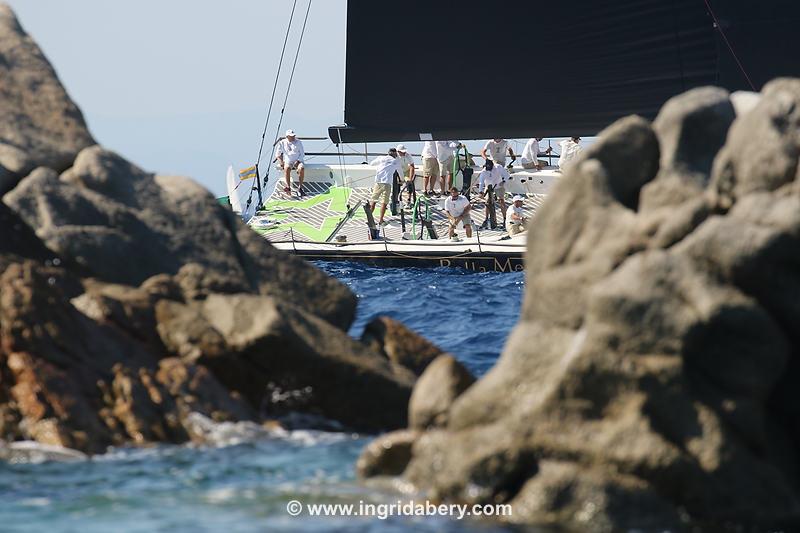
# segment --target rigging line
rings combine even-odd
[[[285,96],[280,115],[275,137],[275,143],[278,140],[283,118],[284,118],[285,108],[287,103],[291,88],[296,67],[298,60],[311,6],[312,0],[309,0],[301,31],[293,64]],[[268,180],[271,165],[269,165],[263,182],[266,184]]]
[[[260,146],[256,165],[260,164],[266,134],[278,83],[285,52],[290,32],[297,1],[298,0],[294,0],[281,53],[279,63],[273,88],[267,115],[262,133]]]
[[[709,0],[704,0],[706,6],[714,22],[716,28],[717,28],[730,52],[748,83],[751,89],[755,92],[758,92],[735,52],[716,16],[711,7]]]
[[[342,146],[341,132],[341,128],[337,128],[337,132],[339,141],[336,145],[339,163],[340,176],[341,180],[341,186],[344,187],[345,185],[344,168],[344,164],[341,146]]]

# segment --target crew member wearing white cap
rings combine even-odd
[[[513,197],[512,203],[508,208],[506,212],[505,219],[508,226],[508,231],[510,235],[514,235],[526,229],[526,224],[527,220],[524,214],[522,207],[524,199],[520,194]]]
[[[379,156],[369,163],[372,166],[377,167],[374,185],[370,202],[370,210],[374,211],[376,205],[378,200],[382,199],[382,206],[380,214],[379,225],[383,225],[385,213],[390,199],[395,172],[399,176],[402,172],[401,166],[397,158],[398,154],[396,148],[390,148],[387,156]]]
[[[511,158],[512,163],[516,160],[516,156],[513,151],[507,140],[503,139],[490,139],[485,145],[481,151],[481,156],[486,160],[492,160],[496,165],[505,166],[506,158],[506,152]]]
[[[284,188],[284,193],[291,194],[291,170],[297,170],[299,178],[298,194],[301,196],[305,194],[303,187],[304,175],[304,150],[303,143],[297,138],[293,129],[288,129],[285,134],[285,138],[281,140],[278,144],[275,157],[284,172],[286,185]]]
[[[415,196],[414,190],[415,168],[414,159],[403,144],[399,144],[396,148],[397,153],[397,157],[402,169],[402,175],[404,180],[403,189],[406,195],[405,202],[407,208],[410,208],[413,196]]]
[[[460,147],[460,143],[457,141],[444,140],[446,141],[436,141],[437,158],[440,171],[441,179],[440,186],[442,195],[446,194],[452,185],[452,171],[454,160],[455,151]]]
[[[483,198],[486,190],[490,185],[500,203],[502,213],[505,217],[506,207],[504,198],[505,194],[505,181],[510,178],[508,171],[503,167],[499,165],[495,165],[491,159],[486,161],[485,168],[481,173],[479,177],[479,189],[480,197]],[[486,202],[485,215],[484,223],[481,225],[481,229],[488,229],[490,219],[489,202]]]

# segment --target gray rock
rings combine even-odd
[[[512,501],[513,512],[509,521],[517,523],[534,523],[578,531],[585,530],[604,532],[639,530],[654,531],[680,531],[688,529],[685,520],[677,510],[648,486],[633,476],[613,475],[585,468],[577,464],[560,461],[543,461],[540,465],[540,471],[526,483]]]
[[[49,248],[83,266],[92,276],[107,282],[137,286],[152,276],[163,273],[177,275],[183,285],[195,285],[198,299],[210,291],[261,293],[289,300],[345,329],[354,317],[356,298],[347,288],[307,263],[275,249],[217,203],[208,191],[188,178],[150,175],[114,153],[95,146],[81,152],[72,167],[60,177],[53,170],[38,168],[2,199],[33,228]]]
[[[413,444],[420,435],[418,431],[404,429],[391,432],[379,437],[368,445],[362,452],[356,464],[356,471],[360,478],[368,478],[378,476],[397,476],[402,474],[411,458]]]
[[[266,296],[213,294],[201,302],[193,302],[188,305],[162,300],[156,306],[158,329],[167,348],[192,362],[208,367],[223,384],[240,394],[272,418],[296,412],[317,415],[355,429],[373,431],[401,428],[407,426],[407,407],[415,377],[410,371],[393,365],[382,355],[369,349],[329,323],[299,308]]]
[[[612,126],[554,188],[529,229],[524,310],[494,368],[452,401],[445,425],[427,429],[416,439],[403,478],[430,497],[465,502],[511,503],[515,511],[511,520],[596,531],[734,525],[757,528],[794,528],[800,521],[800,397],[796,385],[800,375],[800,188],[797,183],[799,80],[778,80],[767,85],[755,106],[736,117],[712,167],[708,167],[732,114],[726,93],[706,89],[678,97],[665,106],[655,127],[662,148],[660,169],[647,125],[633,118]],[[622,145],[637,146],[636,151],[621,150]],[[616,152],[621,162],[606,159]]]
[[[717,196],[717,203],[721,209],[729,209],[738,198],[752,192],[775,190],[798,179],[798,159],[800,155],[800,79],[776,79],[764,86],[761,100],[752,110],[738,117],[731,127],[727,143],[714,162],[713,173],[713,189]]]
[[[423,337],[419,335],[398,321],[386,316],[378,316],[366,325],[360,341],[378,352],[383,354],[392,362],[410,370],[419,377],[435,359],[444,353],[441,349]]]
[[[12,189],[20,179],[38,166],[46,166],[60,172],[71,166],[79,151],[95,143],[78,108],[69,97],[54,71],[35,42],[26,34],[8,5],[0,3],[0,195]]]
[[[637,243],[633,237],[635,212],[641,187],[655,177],[658,167],[658,141],[648,123],[639,117],[628,117],[605,129],[594,144],[586,150],[582,160],[571,167],[565,178],[557,183],[548,199],[532,221],[529,233],[526,269],[534,276],[549,268],[580,262],[592,256],[608,257],[615,264],[645,243]]]
[[[458,361],[451,355],[445,354],[437,357],[427,368],[414,386],[409,405],[409,427],[413,429],[424,429],[432,427],[446,427],[449,410],[456,398],[475,382],[474,376]]]
[[[659,140],[661,156],[658,176],[642,189],[641,208],[645,212],[661,206],[674,205],[699,196],[708,183],[714,159],[724,143],[729,128],[735,117],[734,109],[727,91],[713,87],[701,87],[674,97],[665,103],[653,124]]]

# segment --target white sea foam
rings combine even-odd
[[[67,462],[82,461],[88,459],[87,455],[79,451],[64,447],[44,444],[34,441],[15,441],[13,442],[0,442],[0,460],[4,460],[12,464],[37,464],[52,461]]]
[[[187,428],[197,444],[218,447],[231,446],[265,439],[281,440],[305,446],[311,446],[331,443],[358,438],[355,434],[306,429],[300,429],[288,430],[279,426],[264,426],[251,422],[216,422],[201,413],[193,412],[188,415],[186,419]]]

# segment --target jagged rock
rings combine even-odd
[[[85,292],[72,300],[73,305],[84,314],[95,321],[113,325],[145,344],[154,353],[166,353],[165,348],[156,329],[155,304],[162,299],[182,300],[182,294],[177,284],[167,275],[158,275],[147,280],[138,288],[121,285],[104,283],[90,278],[84,282]]]
[[[763,529],[777,523],[790,530],[800,525],[800,397],[796,385],[800,375],[800,189],[797,185],[799,80],[779,80],[768,85],[753,108],[736,116],[708,177],[709,165],[732,109],[723,93],[707,90],[674,99],[655,128],[662,146],[661,168],[657,173],[647,125],[631,118],[609,127],[559,183],[529,228],[526,292],[522,316],[494,369],[456,398],[449,409],[446,426],[429,429],[416,438],[403,477],[431,497],[470,502],[512,503],[514,521],[564,525],[578,529],[601,531],[658,528],[718,527],[726,524]],[[645,197],[652,180],[670,179],[677,190],[667,201],[632,202],[637,190]],[[638,150],[618,151],[615,166],[598,156],[638,137]],[[705,115],[710,122],[697,129],[705,141],[694,140],[689,127]]]
[[[92,276],[106,282],[138,286],[149,277],[163,273],[173,275],[184,288],[194,285],[198,298],[210,291],[262,293],[288,300],[344,329],[353,321],[356,297],[343,285],[302,260],[275,249],[217,203],[208,191],[188,178],[148,174],[114,153],[95,146],[82,151],[71,168],[60,177],[52,170],[40,168],[22,180],[18,186],[3,198],[36,232],[49,248],[85,267]]]
[[[5,205],[0,202],[0,272],[2,272],[9,263],[25,259],[35,260],[40,262],[51,261],[58,256],[48,249],[36,236],[33,230]]]
[[[362,452],[356,464],[356,473],[363,478],[378,476],[397,476],[403,473],[412,455],[411,448],[421,433],[414,430],[403,429],[382,435],[368,445]]]
[[[439,348],[398,321],[386,316],[378,316],[366,325],[360,341],[376,351],[383,354],[391,361],[411,370],[415,375],[420,376],[428,365],[444,352]]]
[[[414,387],[409,404],[409,427],[415,429],[425,429],[431,427],[446,427],[449,410],[456,398],[475,382],[475,378],[467,369],[451,355],[445,354],[439,356],[427,367]]]
[[[70,99],[54,71],[35,42],[26,34],[8,5],[3,2],[0,6],[0,195],[13,188],[20,179],[38,166],[45,166],[61,171],[69,167],[80,150],[95,143],[78,108]]]
[[[228,391],[203,365],[188,364],[177,358],[170,357],[160,360],[155,378],[175,400],[180,414],[182,426],[189,432],[188,417],[195,415],[205,416],[211,420],[222,423],[235,421],[244,422],[258,419],[256,411],[237,393]]]
[[[682,531],[687,525],[682,514],[644,483],[632,476],[613,475],[584,468],[577,464],[559,461],[541,461],[539,472],[522,487],[512,502],[514,512],[510,517],[510,521],[518,523],[532,523],[578,531],[587,530],[603,532],[642,530],[651,531]]]
[[[0,368],[4,418],[17,425],[13,431],[4,430],[14,438],[31,439],[44,444],[68,447],[91,453],[101,452],[110,444],[161,441],[181,442],[189,439],[182,422],[190,412],[196,411],[219,420],[239,420],[253,418],[254,412],[243,400],[225,390],[206,369],[172,359],[159,360],[166,354],[151,351],[153,347],[128,334],[127,329],[109,322],[97,321],[78,310],[49,275],[51,269],[29,262],[11,264],[0,277]],[[151,288],[159,283],[150,281]]]
[[[712,173],[717,202],[721,208],[728,209],[740,196],[759,191],[773,191],[800,178],[798,159],[800,155],[800,79],[775,79],[764,86],[762,97],[753,109],[737,119],[730,129],[728,140],[715,161]]]
[[[714,87],[701,87],[674,97],[665,103],[653,124],[660,143],[660,169],[657,177],[643,188],[641,194],[641,211],[650,211],[658,207],[673,206],[701,195],[709,181],[714,158],[724,144],[728,130],[735,117],[735,111],[727,91]]]
[[[186,305],[163,300],[156,306],[158,330],[170,351],[208,367],[223,384],[239,393],[253,405],[261,407],[269,416],[278,416],[294,411],[319,415],[357,429],[368,430],[395,429],[406,425],[408,401],[415,378],[408,370],[394,366],[384,357],[351,338],[345,333],[304,310],[266,296],[211,294],[203,301]]]

